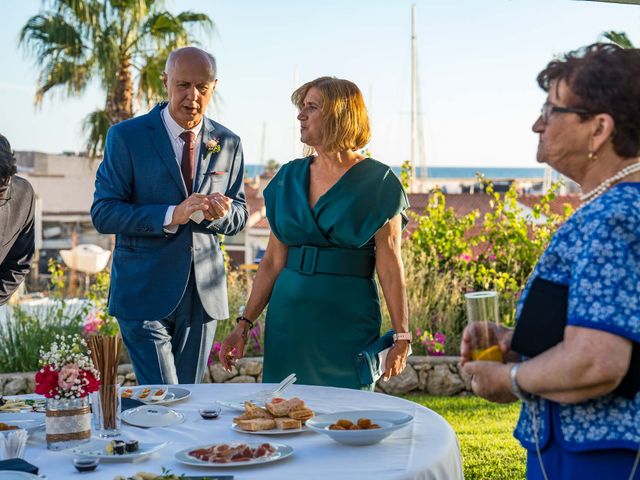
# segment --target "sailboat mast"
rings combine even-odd
[[[411,165],[414,170],[414,175],[418,176],[417,163],[417,80],[417,62],[416,39],[416,5],[413,3],[412,8],[411,25],[412,23],[411,36],[411,53],[412,57],[411,68],[411,155],[410,159]]]

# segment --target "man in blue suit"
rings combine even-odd
[[[185,47],[170,53],[163,78],[169,101],[155,107],[150,113],[113,125],[108,132],[103,160],[97,172],[94,200],[91,211],[93,223],[99,232],[116,235],[109,299],[109,313],[117,317],[139,384],[196,383],[202,381],[215,330],[216,320],[228,318],[226,279],[218,235],[235,235],[244,228],[248,215],[243,184],[244,162],[240,138],[225,127],[203,116],[217,85],[215,59],[208,53],[193,47]]]

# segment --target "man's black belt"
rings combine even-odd
[[[372,279],[375,268],[375,257],[372,252],[360,250],[332,247],[321,247],[306,245],[300,246],[289,246],[286,267],[306,275],[325,274],[356,276]]]

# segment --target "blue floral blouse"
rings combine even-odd
[[[606,331],[640,343],[640,183],[622,183],[615,186],[591,203],[580,209],[560,227],[536,266],[524,290],[516,314],[517,318],[535,277],[569,286],[567,324]],[[609,448],[624,448],[637,449],[640,441],[640,392],[632,400],[610,394],[576,404],[563,404],[540,399],[532,405],[523,403],[519,420],[514,435],[525,448],[535,448],[533,422],[534,410],[541,449],[548,443],[552,435],[566,450],[579,451]]]

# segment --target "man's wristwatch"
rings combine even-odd
[[[403,340],[408,341],[410,344],[412,340],[412,333],[410,332],[403,332],[401,333],[394,333],[393,335],[393,339],[394,343],[398,341],[399,340]]]

